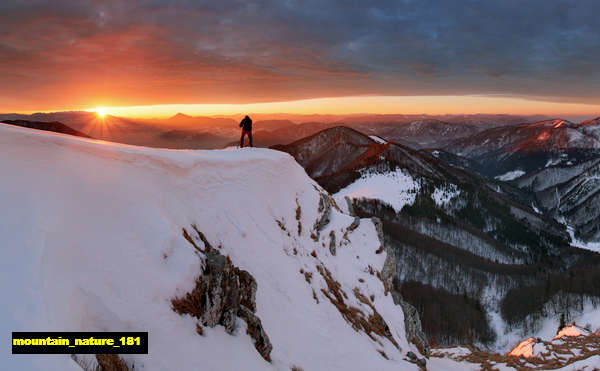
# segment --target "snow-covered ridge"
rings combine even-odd
[[[146,370],[179,369],[266,369],[289,370],[293,365],[308,370],[417,369],[404,360],[407,351],[419,352],[406,340],[402,310],[385,291],[380,277],[386,258],[373,223],[367,219],[357,221],[332,207],[325,222],[323,202],[328,196],[287,153],[263,149],[216,151],[183,151],[150,149],[77,138],[4,126],[0,130],[0,146],[4,151],[0,163],[0,204],[1,265],[0,278],[5,299],[0,320],[2,331],[149,331],[149,355],[122,355],[127,363]],[[190,291],[202,269],[202,261],[181,232],[193,224],[238,267],[249,272],[257,282],[256,312],[273,346],[270,364],[259,355],[245,331],[245,322],[237,319],[235,332],[229,336],[221,326],[206,329],[201,337],[196,331],[196,319],[188,315],[180,316],[171,309],[171,299]],[[68,356],[39,356],[15,357],[5,354],[0,363],[1,369],[56,370],[79,369]],[[384,336],[365,330],[357,331],[338,306],[357,307],[365,318],[378,314],[385,322],[389,335]],[[343,303],[334,303],[331,283],[343,293]]]

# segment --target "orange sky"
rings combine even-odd
[[[129,106],[99,106],[84,108],[94,111],[101,107],[106,113],[117,116],[152,118],[167,117],[180,112],[190,115],[223,115],[245,113],[342,114],[371,113],[434,114],[505,113],[526,115],[541,114],[560,117],[581,116],[596,117],[600,115],[600,105],[573,103],[559,103],[507,97],[471,96],[356,96],[354,97],[322,98],[269,103],[241,104],[184,104]]]

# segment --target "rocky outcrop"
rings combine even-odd
[[[332,230],[329,235],[330,239],[329,248],[330,253],[334,256],[336,255],[336,239],[335,232]]]
[[[354,231],[360,224],[360,218],[357,216],[356,215],[353,221],[350,226],[348,226],[347,230],[350,231]]]
[[[383,267],[381,271],[380,277],[384,285],[386,296],[388,292],[392,291],[393,284],[393,280],[395,276],[396,270],[396,264],[393,252],[388,248],[386,247],[384,238],[383,227],[382,223],[380,219],[376,217],[372,217],[371,219],[375,227],[380,245],[377,251],[378,253],[385,251],[386,253],[386,258]]]
[[[238,311],[238,316],[246,322],[248,335],[255,340],[255,347],[257,350],[265,360],[270,361],[270,354],[273,348],[268,336],[263,327],[260,318],[253,313],[250,309],[242,305],[241,305]]]
[[[393,282],[396,272],[396,260],[392,251],[385,243],[383,231],[383,224],[379,218],[373,217],[372,221],[375,227],[381,246],[380,248],[386,253],[386,260],[379,276],[383,282],[386,292],[391,292],[395,304],[401,306],[404,314],[405,330],[407,339],[411,342],[416,345],[420,352],[424,355],[429,355],[430,349],[427,339],[423,331],[419,315],[415,307],[403,300],[399,292],[393,289]]]
[[[420,358],[415,354],[413,352],[409,351],[406,355],[408,361],[416,364],[422,370],[426,370],[426,361],[424,358]]]
[[[344,198],[346,202],[348,210],[348,213],[352,216],[356,216],[353,205],[353,201],[347,196],[344,197]]]
[[[198,333],[202,334],[202,326],[214,327],[221,324],[230,335],[234,332],[238,316],[247,323],[247,333],[255,342],[255,347],[265,360],[270,361],[270,354],[272,347],[268,336],[262,326],[260,318],[255,314],[256,310],[255,298],[257,289],[257,283],[250,273],[235,267],[229,257],[223,255],[209,244],[205,237],[193,226],[198,235],[198,239],[206,245],[202,250],[184,228],[184,236],[192,245],[204,255],[204,268],[202,273],[197,277],[194,289],[183,296],[171,300],[173,310],[179,314],[188,314],[198,319]]]
[[[127,365],[118,355],[114,354],[96,354],[96,359],[99,365],[99,370],[106,371],[129,371],[129,367]]]
[[[118,354],[72,354],[70,358],[85,371],[129,371],[135,369],[134,365],[128,365]]]
[[[430,355],[430,347],[426,337],[423,331],[418,311],[409,303],[403,300],[399,294],[398,296],[398,304],[402,307],[404,314],[404,319],[406,336],[409,341],[416,345],[420,352],[424,355]]]
[[[321,291],[326,298],[337,308],[341,315],[352,327],[356,332],[363,332],[367,335],[374,341],[378,342],[378,336],[388,339],[396,348],[400,349],[398,344],[394,338],[389,327],[370,300],[362,294],[358,288],[354,288],[353,293],[360,303],[371,309],[371,314],[365,313],[362,309],[348,304],[348,295],[343,289],[339,282],[335,280],[331,272],[323,265],[317,265],[317,270],[326,282],[327,289],[322,288]]]
[[[321,230],[325,228],[330,221],[330,215],[332,204],[332,200],[329,195],[320,192],[320,196],[318,210],[320,216],[315,223],[313,228],[316,232],[318,237]]]

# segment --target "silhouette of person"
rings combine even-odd
[[[244,148],[244,136],[247,135],[249,139],[249,143],[250,147],[253,147],[252,134],[252,121],[251,119],[247,114],[242,120],[239,125],[242,129],[242,132],[240,142],[240,148]]]

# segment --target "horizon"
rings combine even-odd
[[[571,121],[583,121],[600,117],[600,105],[535,101],[528,99],[509,97],[465,96],[424,96],[418,97],[360,96],[352,97],[318,98],[292,101],[242,104],[179,104],[132,106],[98,106],[89,108],[18,111],[5,111],[0,114],[21,114],[26,115],[71,112],[94,112],[101,116],[111,116],[138,119],[167,119],[179,114],[195,117],[234,117],[247,114],[253,115],[294,116],[350,116],[373,115],[415,115],[419,116],[490,115],[541,116],[552,118],[559,118]],[[461,111],[462,105],[456,103],[462,103],[474,108],[470,111]],[[427,106],[433,106],[434,110],[427,111]]]

